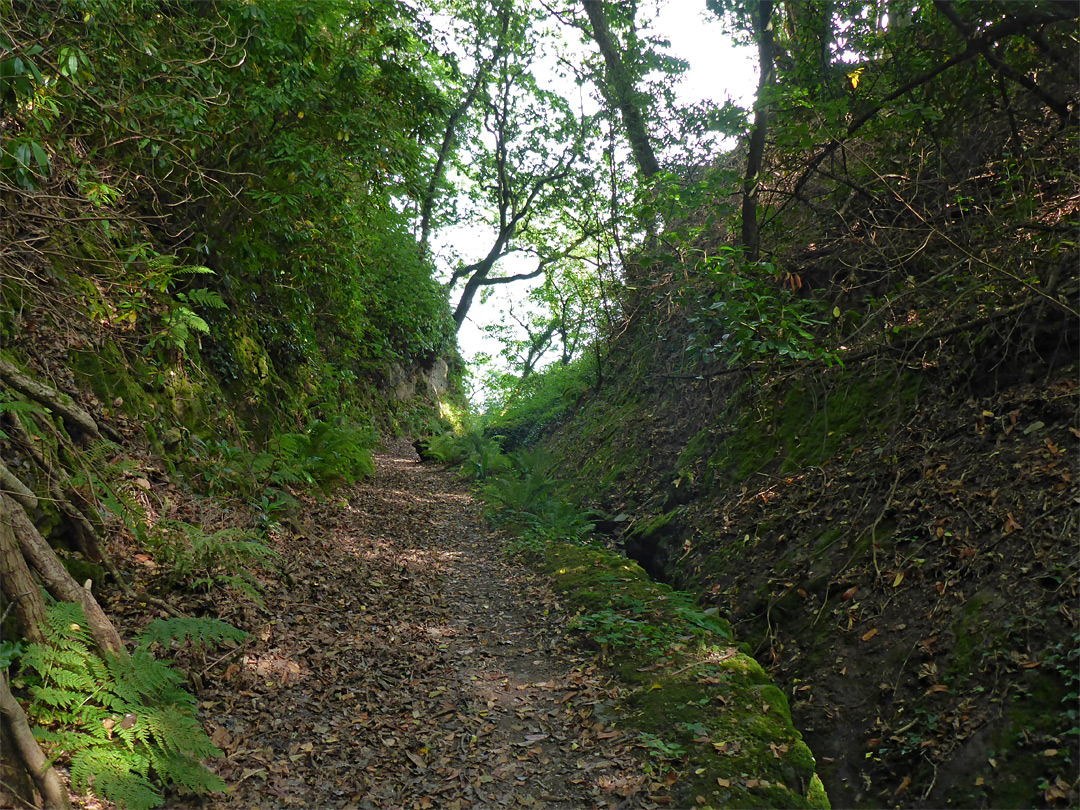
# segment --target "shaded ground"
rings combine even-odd
[[[506,561],[502,540],[486,528],[464,486],[443,470],[419,465],[410,446],[403,444],[378,457],[375,477],[307,511],[303,529],[280,541],[284,576],[265,583],[265,610],[248,603],[217,600],[212,607],[222,618],[255,633],[238,651],[223,658],[180,661],[192,670],[206,726],[227,757],[215,768],[235,790],[199,805],[219,808],[535,808],[653,807],[665,800],[661,785],[646,778],[647,769],[632,749],[632,736],[607,725],[605,709],[615,697],[602,675],[562,630],[565,619],[543,581]],[[187,806],[181,796],[170,805]]]

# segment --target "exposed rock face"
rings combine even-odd
[[[395,399],[404,401],[420,397],[437,403],[449,389],[449,367],[444,357],[437,357],[428,365],[413,364],[405,365],[398,364],[392,367],[386,386],[391,392]]]

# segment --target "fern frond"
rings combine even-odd
[[[77,746],[81,736],[76,732],[64,728],[56,729],[48,729],[37,725],[33,730],[33,736],[40,742],[59,750],[71,750]]]
[[[163,802],[163,796],[148,779],[150,763],[147,758],[140,758],[140,762],[134,762],[130,753],[114,747],[100,746],[81,751],[72,757],[72,775],[73,787],[80,791],[90,788],[96,793],[128,810],[151,810]]]
[[[89,646],[92,642],[89,632],[85,627],[85,617],[81,604],[64,602],[54,602],[47,612],[47,623],[52,634],[66,638],[80,640]]]
[[[147,647],[156,642],[167,648],[174,644],[181,645],[189,641],[196,646],[204,646],[223,643],[229,641],[238,643],[249,637],[248,633],[220,620],[209,618],[174,618],[172,619],[156,619],[149,624],[138,637],[137,644],[142,647]]]
[[[172,755],[155,761],[154,768],[170,781],[196,792],[208,792],[225,790],[227,786],[221,778],[190,757],[181,755]]]
[[[203,288],[190,290],[187,293],[187,298],[192,304],[210,309],[223,309],[227,307],[226,303],[222,297],[218,292]]]
[[[209,771],[200,774],[197,759],[221,755],[194,715],[195,698],[182,688],[184,677],[141,645],[129,656],[100,658],[83,641],[88,638],[81,605],[58,603],[47,607],[48,642],[31,646],[22,658],[23,672],[34,698],[29,713],[40,722],[34,734],[56,752],[65,751],[71,755],[73,786],[80,791],[88,789],[126,808],[151,808],[161,804],[162,796],[151,780],[174,781],[196,790],[217,790],[224,785]],[[197,620],[187,628],[189,633],[212,637],[234,637],[241,632],[221,622]],[[167,634],[159,627],[156,631],[164,638]]]
[[[94,685],[90,685],[89,689],[78,691],[70,689],[48,686],[31,686],[31,695],[35,702],[58,708],[67,708],[72,706],[75,698],[83,698],[88,691],[93,691]]]
[[[190,695],[178,687],[183,681],[183,676],[164,663],[157,660],[146,648],[138,648],[127,658],[110,657],[107,662],[108,670],[113,682],[113,691],[124,699],[132,706],[148,701],[171,704],[177,702],[191,703],[193,699]]]
[[[7,412],[17,414],[40,414],[48,416],[50,412],[42,405],[33,400],[13,399],[14,400],[0,401],[0,413]]]

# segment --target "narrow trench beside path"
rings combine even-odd
[[[400,443],[377,457],[375,476],[306,513],[308,539],[297,534],[281,543],[286,581],[266,583],[266,609],[240,655],[207,666],[199,698],[209,730],[227,757],[217,770],[235,790],[207,803],[215,808],[379,808],[473,810],[488,808],[652,808],[670,801],[664,787],[647,776],[631,735],[605,722],[614,694],[589,654],[579,652],[564,631],[565,616],[542,580],[505,559],[503,539],[486,527],[466,487],[440,468],[419,465],[410,445]],[[223,616],[240,625],[244,616]]]

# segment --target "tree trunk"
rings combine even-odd
[[[35,788],[25,764],[19,756],[7,754],[17,750],[15,739],[0,715],[0,773],[0,807],[16,808],[21,807],[34,808],[36,799]]]
[[[126,651],[118,633],[89,590],[77,583],[63,566],[53,550],[42,537],[21,506],[7,495],[0,493],[0,509],[11,516],[11,524],[25,558],[41,577],[46,589],[56,600],[81,604],[94,640],[101,651],[120,656],[124,655]]]
[[[495,263],[496,259],[490,255],[477,264],[475,270],[466,283],[453,314],[453,319],[456,325],[456,330],[460,331],[468,312],[471,307],[476,294],[485,281]]]
[[[44,810],[67,810],[71,807],[66,789],[32,734],[25,713],[10,691],[6,675],[0,675],[0,714],[30,775],[42,797]]]
[[[32,643],[43,643],[45,639],[44,629],[46,620],[45,604],[40,591],[40,585],[34,578],[22,554],[14,529],[13,517],[7,506],[12,500],[5,496],[0,499],[0,578],[0,585],[8,602],[14,606],[22,634]]]
[[[597,44],[606,64],[605,79],[601,88],[608,101],[619,110],[636,163],[643,176],[649,178],[659,173],[660,168],[652,146],[641,110],[635,102],[633,80],[607,24],[602,0],[582,0],[582,4],[590,22],[592,37]]]
[[[759,175],[762,166],[768,121],[768,99],[764,97],[774,75],[773,0],[759,0],[755,13],[755,33],[758,44],[759,66],[759,83],[754,107],[755,115],[749,141],[746,172],[743,187],[741,241],[749,261],[757,261],[760,255],[760,237],[757,219],[758,199],[760,186]]]

